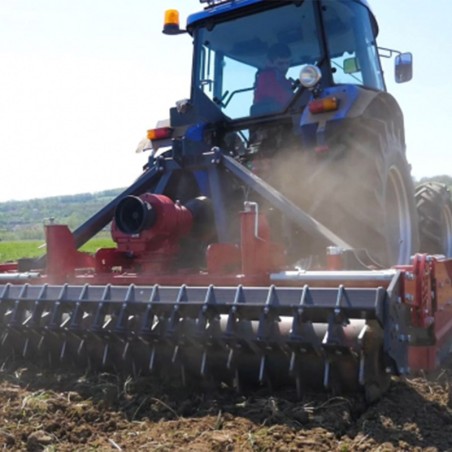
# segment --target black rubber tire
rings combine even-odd
[[[447,186],[438,182],[427,182],[416,187],[415,196],[419,220],[420,242],[420,251],[431,254],[439,254],[448,257],[452,257],[452,204],[451,195]]]
[[[286,183],[282,190],[311,215],[330,229],[355,249],[366,249],[374,262],[383,267],[409,263],[411,255],[418,250],[419,241],[413,183],[410,174],[410,170],[400,138],[381,121],[364,121],[354,122],[345,127],[341,127],[337,135],[332,135],[328,141],[329,151],[324,155],[319,156],[312,150],[305,150],[300,157],[297,165],[291,162],[284,164],[286,174],[292,173],[292,178],[286,178]],[[296,167],[296,175],[290,167]]]

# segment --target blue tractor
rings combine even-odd
[[[194,38],[194,52],[191,97],[170,111],[171,136],[185,155],[197,155],[201,146],[220,148],[267,182],[342,240],[313,236],[288,224],[282,232],[294,258],[310,259],[315,264],[325,249],[325,240],[344,249],[362,250],[367,263],[382,266],[406,263],[419,246],[415,200],[409,167],[406,160],[403,115],[396,101],[386,91],[376,38],[378,27],[366,1],[229,1],[225,2],[207,2],[206,10],[188,17],[187,32]],[[398,82],[409,81],[412,75],[411,54],[384,50],[386,56],[396,53],[395,77]],[[182,31],[170,18],[164,32],[171,34]],[[246,201],[247,193],[231,194],[234,200]],[[227,208],[215,203],[217,220]],[[199,174],[197,178],[201,192],[203,175]],[[278,47],[283,56],[271,56]],[[302,250],[296,243],[303,243]]]

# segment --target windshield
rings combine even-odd
[[[356,84],[380,90],[384,90],[384,82],[374,35],[372,28],[369,12],[366,7],[361,4],[350,1],[341,2],[329,0],[323,0],[322,5],[323,22],[326,34],[333,80],[334,84]]]
[[[322,66],[324,84],[354,84],[384,91],[384,84],[369,12],[363,4],[349,0],[324,0],[320,2],[308,1],[284,4],[269,2],[273,6],[260,11],[215,24],[209,21],[196,31],[195,70],[195,86],[200,90],[226,115],[232,119],[283,112],[293,98],[298,88],[297,82],[301,68],[308,63]],[[328,59],[323,57],[322,34],[316,12],[319,5],[329,55]]]
[[[246,16],[218,24],[213,27],[200,28],[197,33],[197,52],[198,58],[195,79],[196,86],[228,116],[232,119],[254,115],[266,114],[283,111],[292,98],[297,85],[293,82],[298,79],[300,68],[305,64],[317,64],[321,57],[321,52],[314,10],[314,2],[308,1],[300,5],[290,4],[281,7],[268,9],[253,15]]]

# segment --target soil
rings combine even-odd
[[[265,389],[246,395],[241,395],[228,388],[213,389],[187,388],[175,382],[163,382],[150,378],[122,378],[109,374],[89,375],[66,371],[62,372],[44,370],[17,365],[2,369],[0,373],[0,444],[4,450],[51,451],[140,451],[177,451],[181,450],[202,451],[384,451],[452,451],[452,371],[446,368],[431,378],[394,379],[388,392],[381,400],[367,407],[359,396],[345,397],[326,395],[310,395],[299,401],[291,392],[270,393]]]

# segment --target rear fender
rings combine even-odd
[[[330,129],[338,130],[347,123],[351,123],[363,119],[387,127],[398,137],[405,150],[404,124],[402,111],[394,97],[387,93],[375,91],[352,85],[342,85],[325,89],[319,98],[336,97],[338,108],[334,111],[312,114],[307,107],[300,118],[300,129],[303,144],[308,147],[323,145],[329,133]]]

